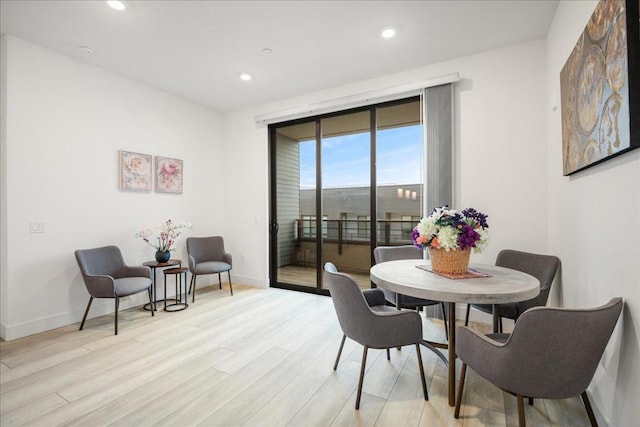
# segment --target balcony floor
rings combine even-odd
[[[278,283],[284,283],[305,286],[312,288],[316,288],[316,269],[314,268],[294,265],[290,265],[278,268]],[[354,271],[346,269],[340,269],[340,272],[350,274],[362,289],[367,289],[371,288],[371,285],[369,273],[364,273],[360,271]]]

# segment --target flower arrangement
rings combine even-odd
[[[168,252],[174,250],[173,245],[175,244],[176,238],[180,236],[181,232],[176,230],[186,228],[184,229],[189,229],[192,227],[190,223],[174,223],[170,218],[166,222],[162,223],[160,227],[154,228],[146,228],[139,231],[135,234],[135,238],[141,238],[158,252]]]
[[[450,250],[465,250],[472,247],[476,253],[482,252],[488,243],[488,232],[487,215],[470,208],[464,209],[462,213],[444,206],[435,209],[430,216],[422,219],[414,229],[412,233],[412,239],[415,246],[422,249],[430,248]]]

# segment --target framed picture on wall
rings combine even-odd
[[[640,147],[640,83],[638,77],[640,70],[639,0],[600,0],[591,17],[560,73],[562,113],[563,169],[564,176],[580,171],[631,150]]]
[[[183,189],[183,160],[157,156],[155,158],[156,182],[156,192],[175,193],[182,193]]]
[[[152,184],[152,156],[147,154],[138,153],[120,150],[120,167],[119,186],[120,190],[131,191],[151,191]]]

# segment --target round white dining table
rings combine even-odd
[[[452,279],[427,270],[431,268],[429,260],[412,259],[384,262],[373,266],[370,271],[371,281],[379,287],[404,295],[448,303],[449,342],[446,346],[425,342],[432,350],[434,346],[448,348],[448,398],[450,407],[455,405],[455,303],[493,304],[494,308],[493,322],[495,332],[498,318],[495,305],[528,300],[538,295],[540,285],[538,279],[523,272],[493,265],[471,264],[470,270],[490,275],[490,277],[479,277],[460,279]]]

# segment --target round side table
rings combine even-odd
[[[164,300],[157,300],[156,274],[156,269],[163,269],[177,265],[181,267],[181,260],[171,259],[165,263],[160,263],[156,261],[149,261],[142,264],[152,269],[152,296],[153,304],[147,303],[142,307],[146,310],[156,310],[156,303]],[[150,306],[153,305],[153,307]]]
[[[163,270],[164,276],[164,293],[165,297],[164,302],[164,310],[170,312],[180,311],[188,308],[187,279],[187,274],[188,268],[184,267],[167,269]],[[175,279],[175,302],[167,305],[167,276],[173,275]],[[184,303],[182,299],[183,288],[184,284]]]

